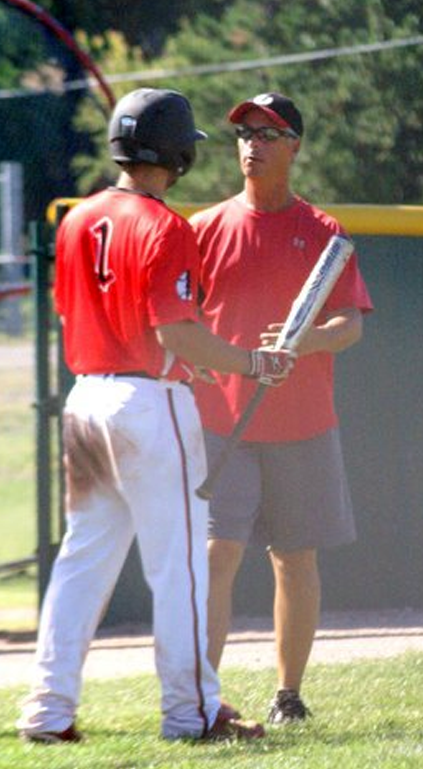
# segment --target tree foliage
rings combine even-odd
[[[423,7],[414,0],[402,0],[393,4],[385,0],[302,0],[292,3],[279,0],[266,0],[259,4],[251,0],[235,0],[222,5],[220,14],[197,13],[180,21],[178,33],[170,36],[160,57],[148,62],[141,48],[127,48],[127,67],[142,70],[144,78],[152,71],[152,81],[125,83],[126,90],[143,84],[180,89],[191,99],[199,126],[208,132],[210,141],[200,144],[196,168],[172,190],[171,199],[198,201],[216,200],[235,192],[241,185],[232,130],[226,119],[227,112],[238,101],[264,91],[279,90],[292,96],[303,113],[306,129],[294,176],[295,186],[302,195],[323,202],[415,203],[421,201],[423,189],[423,145],[421,139],[421,116],[423,112],[423,46],[404,47],[366,54],[353,54],[307,62],[216,74],[155,79],[156,69],[175,70],[197,65],[254,60],[302,52],[310,52],[413,36],[423,32]],[[119,71],[124,64],[126,40],[122,37],[109,42],[108,54],[99,58],[106,72]]]
[[[237,164],[228,161],[233,155],[233,140],[224,119],[225,114],[237,102],[262,91],[279,90],[292,96],[303,113],[306,131],[295,174],[296,187],[303,195],[325,202],[415,203],[421,201],[423,188],[423,149],[421,126],[423,110],[423,50],[421,46],[332,58],[309,63],[287,65],[239,73],[181,80],[177,84],[193,99],[199,123],[210,133],[210,140],[202,152],[199,164],[178,192],[190,199],[217,199],[240,186]],[[423,9],[414,2],[402,2],[402,15],[386,1],[372,0],[364,4],[359,0],[301,0],[295,4],[268,2],[259,7],[249,0],[238,0],[227,12],[222,23],[214,24],[202,16],[196,19],[169,41],[161,65],[178,60],[179,65],[208,61],[263,58],[303,51],[320,50],[406,37],[422,33]]]
[[[300,0],[261,0],[179,0],[171,5],[165,0],[146,2],[100,0],[96,4],[75,0],[45,0],[43,6],[74,31],[80,44],[89,51],[104,74],[116,77],[119,73],[142,72],[142,77],[112,85],[117,97],[141,85],[179,89],[192,100],[198,126],[207,131],[210,140],[199,144],[196,167],[172,189],[170,200],[208,202],[233,194],[241,185],[232,127],[225,116],[234,104],[261,91],[278,90],[292,96],[303,113],[306,131],[294,173],[294,186],[299,193],[316,202],[399,203],[421,203],[423,194],[423,148],[421,122],[423,113],[423,45],[367,53],[356,53],[310,61],[211,74],[157,77],[157,70],[180,70],[194,66],[248,61],[423,35],[423,7],[420,0]],[[40,152],[52,159],[51,146],[63,151],[62,164],[70,167],[61,194],[85,194],[117,175],[107,151],[107,121],[91,100],[75,99],[70,109],[57,108],[56,120],[43,130],[41,118],[34,119],[32,132],[39,133]],[[14,36],[12,29],[0,53],[0,87],[19,85],[22,58],[37,71],[37,54],[30,36]],[[9,134],[18,137],[18,147],[26,146],[26,125],[15,120]],[[55,163],[44,161],[41,174],[47,184],[51,176],[58,175]],[[80,139],[79,146],[69,143],[70,128]],[[29,100],[26,115],[35,107]]]
[[[82,77],[81,66],[74,56],[39,24],[26,15],[7,5],[0,4],[0,161],[17,162],[23,165],[25,212],[27,219],[42,218],[48,201],[62,194],[71,194],[76,192],[75,180],[70,169],[70,157],[88,150],[90,145],[88,133],[75,130],[73,119],[81,96],[80,92],[63,93],[64,80]]]
[[[82,29],[91,37],[112,30],[119,32],[130,45],[141,47],[147,57],[157,56],[161,51],[167,38],[178,31],[181,20],[185,18],[192,18],[200,12],[219,19],[227,7],[231,5],[232,0],[174,0],[170,2],[166,0],[136,0],[118,0],[97,0],[91,3],[84,0],[44,0],[44,6],[66,26],[71,30]]]

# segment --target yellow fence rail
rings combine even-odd
[[[404,206],[348,204],[335,204],[329,205],[319,204],[321,208],[331,215],[335,216],[349,234],[371,235],[414,236],[418,237],[423,235],[423,206]],[[53,225],[57,220],[57,207],[72,207],[82,200],[79,198],[57,198],[50,203],[47,210],[47,221]],[[172,205],[179,213],[187,218],[197,211],[208,207],[212,203],[206,204],[182,203]]]

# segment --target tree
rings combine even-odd
[[[422,48],[410,47],[366,55],[345,56],[312,63],[271,68],[235,75],[230,73],[177,82],[192,98],[200,125],[211,134],[208,146],[200,149],[202,160],[175,194],[191,200],[217,199],[237,189],[240,182],[236,164],[227,161],[233,156],[233,140],[222,118],[234,103],[261,91],[279,90],[292,96],[304,114],[306,131],[295,174],[296,188],[304,195],[323,202],[415,203],[421,201],[423,189],[423,147],[421,141],[421,115],[423,111],[423,91]],[[160,66],[177,61],[179,65],[209,61],[266,57],[301,51],[311,51],[415,35],[423,30],[423,10],[412,0],[402,2],[402,16],[381,0],[370,0],[365,5],[359,0],[299,0],[294,4],[266,3],[259,9],[251,0],[238,0],[228,11],[221,25],[199,16],[168,43]]]
[[[305,63],[261,68],[236,73],[229,71],[213,75],[190,76],[126,83],[126,90],[141,85],[154,85],[182,90],[192,100],[198,124],[209,133],[209,141],[199,146],[197,163],[192,172],[172,191],[170,199],[204,202],[219,199],[236,191],[240,183],[233,132],[225,119],[228,110],[238,101],[259,92],[277,89],[294,97],[304,115],[306,130],[294,175],[295,186],[300,193],[316,201],[371,203],[415,203],[421,201],[423,190],[423,150],[420,124],[423,111],[423,88],[422,47],[415,46],[364,54],[354,54]],[[311,52],[412,36],[423,32],[423,7],[415,0],[400,0],[394,4],[386,0],[298,0],[294,3],[268,0],[258,4],[252,0],[236,0],[225,5],[223,14],[208,15],[198,12],[192,18],[181,21],[179,32],[169,38],[161,56],[148,63],[141,49],[127,49],[133,67],[143,70],[144,76],[156,69],[181,69],[195,65],[251,60],[301,52]],[[106,72],[122,71],[126,41],[116,39],[101,60]]]
[[[84,30],[90,37],[110,31],[121,33],[126,42],[131,46],[141,47],[147,58],[159,56],[168,37],[177,33],[182,19],[193,18],[200,12],[215,18],[219,18],[234,0],[173,0],[155,0],[151,3],[146,0],[118,0],[98,0],[94,3],[88,3],[84,0],[75,0],[71,3],[67,0],[45,0],[44,5],[71,30]]]
[[[172,5],[163,25],[178,30],[167,38],[161,54],[151,58],[151,50],[131,43],[123,32],[75,33],[106,75],[140,70],[144,78],[113,86],[117,97],[133,88],[150,85],[180,90],[192,100],[198,125],[209,133],[209,141],[199,144],[197,164],[189,175],[171,191],[170,200],[208,202],[237,192],[240,181],[233,130],[226,120],[227,111],[237,102],[256,93],[276,89],[293,96],[304,115],[306,130],[294,175],[296,191],[317,202],[419,203],[423,192],[423,148],[421,140],[421,116],[423,112],[423,89],[422,46],[404,47],[367,54],[354,54],[307,62],[204,75],[156,77],[156,69],[180,70],[188,67],[272,57],[408,37],[423,33],[423,6],[416,0],[322,0],[264,0],[260,4],[252,0],[182,0]],[[105,116],[89,102],[72,105],[77,111],[75,124],[63,114],[82,141],[89,136],[88,151],[72,150],[72,170],[78,193],[83,195],[116,174],[107,152]],[[74,15],[73,23],[84,18],[89,31],[96,20],[99,30],[117,12],[117,3],[102,0],[94,5],[77,0],[72,5],[63,1],[63,6]],[[164,7],[161,1],[151,5],[126,1],[132,7],[134,35],[138,35],[142,17],[145,30],[153,22],[154,14]],[[59,8],[60,0],[49,0],[50,11]],[[8,52],[8,61],[13,64],[13,55]],[[13,70],[7,77],[14,80]]]
[[[7,5],[0,5],[0,114],[0,161],[15,161],[22,164],[24,173],[24,195],[26,219],[43,218],[48,201],[59,195],[71,195],[76,193],[74,179],[70,171],[70,158],[89,148],[89,137],[86,133],[74,131],[73,118],[82,93],[78,91],[64,92],[63,87],[67,77],[72,80],[82,77],[81,66],[74,56],[38,23],[23,13]]]

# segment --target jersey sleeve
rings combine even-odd
[[[373,304],[369,293],[359,267],[359,258],[355,250],[341,274],[326,302],[326,310],[335,311],[338,309],[357,308],[363,312],[369,312],[373,310]],[[349,238],[349,235],[335,218],[319,212],[319,225],[323,222],[325,227],[319,229],[319,234],[320,238],[324,235],[320,243],[320,251],[324,248],[332,235],[340,235]]]
[[[199,266],[199,254],[193,233],[188,223],[184,220],[179,220],[178,224],[168,228],[156,240],[148,266],[148,312],[151,325],[156,326],[186,320],[198,320],[197,309],[198,276]]]
[[[359,268],[357,254],[353,253],[337,282],[327,301],[326,306],[331,312],[337,309],[356,308],[365,313],[373,311],[373,304],[369,293]]]

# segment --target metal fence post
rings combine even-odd
[[[51,566],[51,515],[52,505],[51,482],[51,429],[50,418],[52,411],[50,384],[50,359],[49,355],[50,339],[49,259],[48,250],[46,246],[44,228],[40,222],[31,222],[30,227],[30,254],[33,260],[35,299],[35,348],[36,382],[35,404],[36,414],[36,494],[38,557],[38,593],[40,605],[48,582]]]
[[[63,408],[67,395],[74,384],[75,378],[71,373],[65,364],[64,355],[62,326],[60,320],[56,317],[57,341],[56,359],[57,383],[57,442],[59,459],[58,478],[58,483],[59,527],[60,540],[65,532],[65,497],[66,491],[64,467],[63,463],[61,459],[63,455]],[[61,221],[69,209],[69,204],[58,202],[55,207],[54,227],[56,231]],[[51,261],[53,265],[55,257],[55,245],[53,241],[51,244]]]

